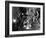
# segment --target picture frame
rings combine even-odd
[[[45,4],[44,3],[37,3],[37,2],[18,2],[18,1],[5,1],[5,37],[18,37],[18,36],[34,36],[34,35],[44,35],[45,34]],[[13,21],[16,22],[11,18],[12,17],[14,18],[14,15],[13,12],[15,12],[15,10],[17,10],[19,8],[23,7],[27,9],[30,9],[30,8],[34,10],[34,9],[39,9],[41,17],[40,17],[40,22],[41,24],[40,24],[40,28],[41,30],[37,30],[37,31],[35,31],[36,29],[33,32],[32,29],[31,30],[28,29],[28,30],[17,30],[15,31],[15,30],[12,30],[15,26],[14,27],[12,26]],[[40,9],[39,8],[40,8]],[[21,9],[22,10],[22,9]],[[12,20],[13,20],[13,21]],[[21,24],[21,23],[20,23]],[[17,26],[18,27],[18,26]]]

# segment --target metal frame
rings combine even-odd
[[[18,36],[16,37],[21,36],[31,36],[40,35],[44,35],[45,33],[45,4],[43,3],[31,2],[24,2],[12,1],[5,1],[5,37],[14,37]],[[13,3],[24,4],[28,4],[39,5],[43,5],[43,33],[31,34],[27,34],[15,35],[9,35],[9,3]]]

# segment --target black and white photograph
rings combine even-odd
[[[44,9],[43,11],[44,7],[44,3],[33,3],[21,2],[6,2],[6,10],[5,10],[7,14],[6,15],[6,24],[9,24],[7,25],[6,26],[6,36],[18,36],[16,35],[20,36],[23,35],[21,36],[26,35],[24,36],[29,35],[44,35]],[[8,21],[8,22],[7,23],[7,21]],[[8,31],[8,32],[7,33],[7,31]]]
[[[18,31],[31,30],[40,30],[40,8],[30,7],[12,7],[12,31]]]

